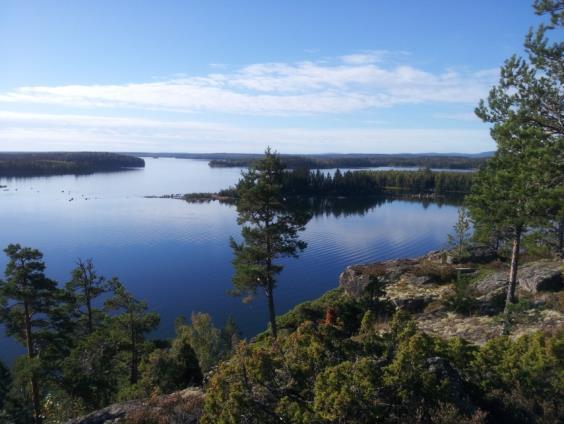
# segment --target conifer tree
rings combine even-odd
[[[277,334],[274,292],[276,285],[276,277],[284,267],[275,261],[284,257],[294,257],[306,247],[306,243],[298,238],[299,232],[303,230],[307,217],[289,209],[282,193],[284,168],[279,156],[268,148],[263,159],[255,163],[242,177],[237,186],[239,197],[237,205],[238,222],[242,227],[242,243],[237,243],[232,237],[231,244],[235,257],[233,261],[235,269],[233,280],[235,294],[249,293],[254,294],[258,288],[263,289],[267,299],[272,336],[276,338]]]
[[[8,335],[13,336],[25,346],[30,369],[30,382],[34,416],[34,422],[41,423],[41,394],[37,363],[43,346],[43,334],[48,325],[48,317],[58,290],[55,282],[47,278],[44,273],[45,267],[42,253],[38,250],[20,246],[19,244],[10,244],[4,251],[9,259],[5,272],[6,281],[0,282],[0,323],[4,324]]]
[[[469,213],[467,208],[463,207],[458,209],[458,217],[457,221],[453,227],[454,231],[454,235],[449,235],[449,243],[454,246],[457,250],[457,254],[459,259],[461,258],[466,244],[469,236],[470,226]]]
[[[105,303],[107,309],[120,311],[119,315],[113,317],[112,327],[122,336],[126,350],[130,352],[130,383],[133,384],[137,383],[139,376],[138,372],[141,352],[145,340],[144,335],[158,326],[160,320],[158,314],[154,313],[148,313],[146,303],[134,298],[132,294],[127,291],[119,281],[113,280],[114,296]]]
[[[93,260],[89,259],[86,260],[78,259],[76,268],[72,272],[72,279],[67,283],[65,288],[72,297],[76,307],[76,312],[85,323],[84,327],[85,329],[84,333],[89,335],[94,331],[95,323],[94,323],[96,312],[93,303],[96,298],[104,293],[110,291],[111,283],[106,281],[103,277],[98,275],[94,267]]]
[[[499,83],[490,92],[487,101],[481,101],[476,113],[481,119],[492,124],[491,133],[498,147],[495,157],[488,162],[475,181],[469,202],[476,224],[487,223],[492,227],[509,229],[512,234],[511,266],[509,274],[506,306],[515,301],[515,293],[521,238],[522,234],[532,225],[547,224],[547,220],[554,220],[562,217],[562,197],[564,193],[564,177],[562,171],[564,164],[564,112],[563,92],[564,68],[562,58],[564,43],[560,41],[550,42],[548,37],[549,31],[562,28],[564,20],[564,0],[535,0],[534,5],[536,14],[550,14],[550,23],[541,25],[535,30],[531,29],[525,39],[526,58],[514,56],[507,60],[501,70]]]

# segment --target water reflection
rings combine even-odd
[[[307,213],[313,217],[326,216],[331,216],[336,218],[354,216],[352,215],[364,216],[368,213],[373,212],[375,209],[394,202],[402,202],[422,206],[425,210],[431,205],[437,205],[440,209],[443,205],[454,206],[460,206],[462,203],[462,199],[457,197],[439,197],[433,200],[426,198],[421,199],[413,198],[406,198],[390,196],[361,196],[357,197],[306,197],[290,199],[291,207],[303,212]]]

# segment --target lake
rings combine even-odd
[[[251,336],[265,329],[267,318],[266,304],[261,296],[250,305],[228,295],[232,272],[229,237],[239,235],[235,207],[216,202],[197,204],[171,199],[148,199],[143,196],[198,192],[212,192],[236,184],[242,170],[235,168],[210,168],[204,160],[161,158],[146,158],[146,169],[82,176],[62,176],[15,179],[0,178],[0,185],[7,185],[7,189],[0,189],[0,248],[14,242],[39,249],[44,253],[48,276],[65,283],[78,258],[93,258],[99,274],[109,277],[117,276],[135,296],[148,302],[149,308],[161,314],[161,325],[155,336],[168,337],[174,334],[174,320],[180,315],[189,316],[192,311],[209,312],[220,326],[231,313],[245,336]],[[337,285],[339,275],[347,265],[393,258],[420,255],[443,246],[456,219],[456,206],[404,200],[366,199],[341,199],[315,206],[316,212],[302,236],[309,246],[299,258],[286,260],[275,294],[277,313],[283,313],[298,303],[315,298]],[[10,339],[0,336],[0,359],[10,361],[23,349]],[[5,269],[6,257],[0,254],[0,270]]]

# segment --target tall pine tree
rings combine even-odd
[[[284,257],[295,257],[306,247],[306,243],[299,239],[299,232],[303,230],[308,217],[291,210],[287,205],[282,190],[284,168],[279,156],[268,148],[265,152],[264,158],[256,162],[242,177],[237,186],[238,198],[237,206],[238,222],[242,227],[242,243],[237,243],[232,237],[231,242],[235,257],[233,261],[235,272],[233,278],[234,292],[238,294],[247,293],[254,294],[258,288],[263,289],[267,299],[272,337],[277,338],[277,332],[274,293],[276,277],[284,267],[275,261]]]
[[[38,371],[38,363],[40,354],[44,346],[42,342],[45,329],[49,327],[48,318],[58,292],[57,283],[49,279],[44,274],[45,266],[42,253],[38,250],[20,246],[19,244],[11,244],[4,250],[9,259],[5,272],[6,281],[0,282],[0,323],[4,323],[8,335],[13,336],[26,347],[30,378],[31,395],[34,414],[34,421],[38,423],[42,422],[40,379]]]
[[[512,235],[512,249],[506,306],[515,301],[515,296],[521,237],[528,228],[535,225],[545,225],[551,220],[562,220],[562,197],[564,193],[564,113],[563,90],[564,69],[562,57],[564,43],[560,41],[550,42],[549,31],[562,28],[564,20],[564,0],[535,0],[534,5],[536,14],[550,14],[550,22],[529,31],[525,41],[526,58],[514,56],[507,60],[501,70],[500,82],[490,91],[487,101],[481,101],[476,113],[481,119],[492,124],[491,133],[498,148],[495,156],[477,176],[469,202],[473,217],[478,225],[484,224],[488,227],[509,230]]]

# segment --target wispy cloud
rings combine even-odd
[[[482,70],[474,72],[446,70],[437,74],[408,65],[386,66],[384,62],[388,52],[370,51],[351,54],[321,62],[309,61],[294,63],[260,63],[242,67],[228,72],[224,69],[216,67],[215,72],[202,76],[188,76],[180,74],[167,80],[109,85],[26,86],[0,93],[0,103],[35,104],[44,104],[86,108],[93,107],[154,109],[187,112],[216,112],[255,115],[281,115],[328,114],[345,113],[404,104],[439,103],[475,103],[485,95],[497,76],[497,70]]]
[[[215,122],[175,121],[154,119],[83,115],[0,112],[0,138],[4,150],[53,150],[52,143],[57,143],[58,148],[68,150],[95,150],[176,151],[207,152],[212,151],[261,152],[267,144],[283,152],[317,153],[322,152],[426,152],[430,150],[438,152],[473,152],[491,149],[491,142],[487,130],[407,129],[397,128],[382,129],[366,128],[315,129],[293,128],[266,128],[235,126]]]
[[[363,65],[377,63],[383,61],[384,58],[390,55],[390,52],[383,50],[371,50],[373,51],[368,51],[340,56],[341,61],[347,64],[352,65]]]

